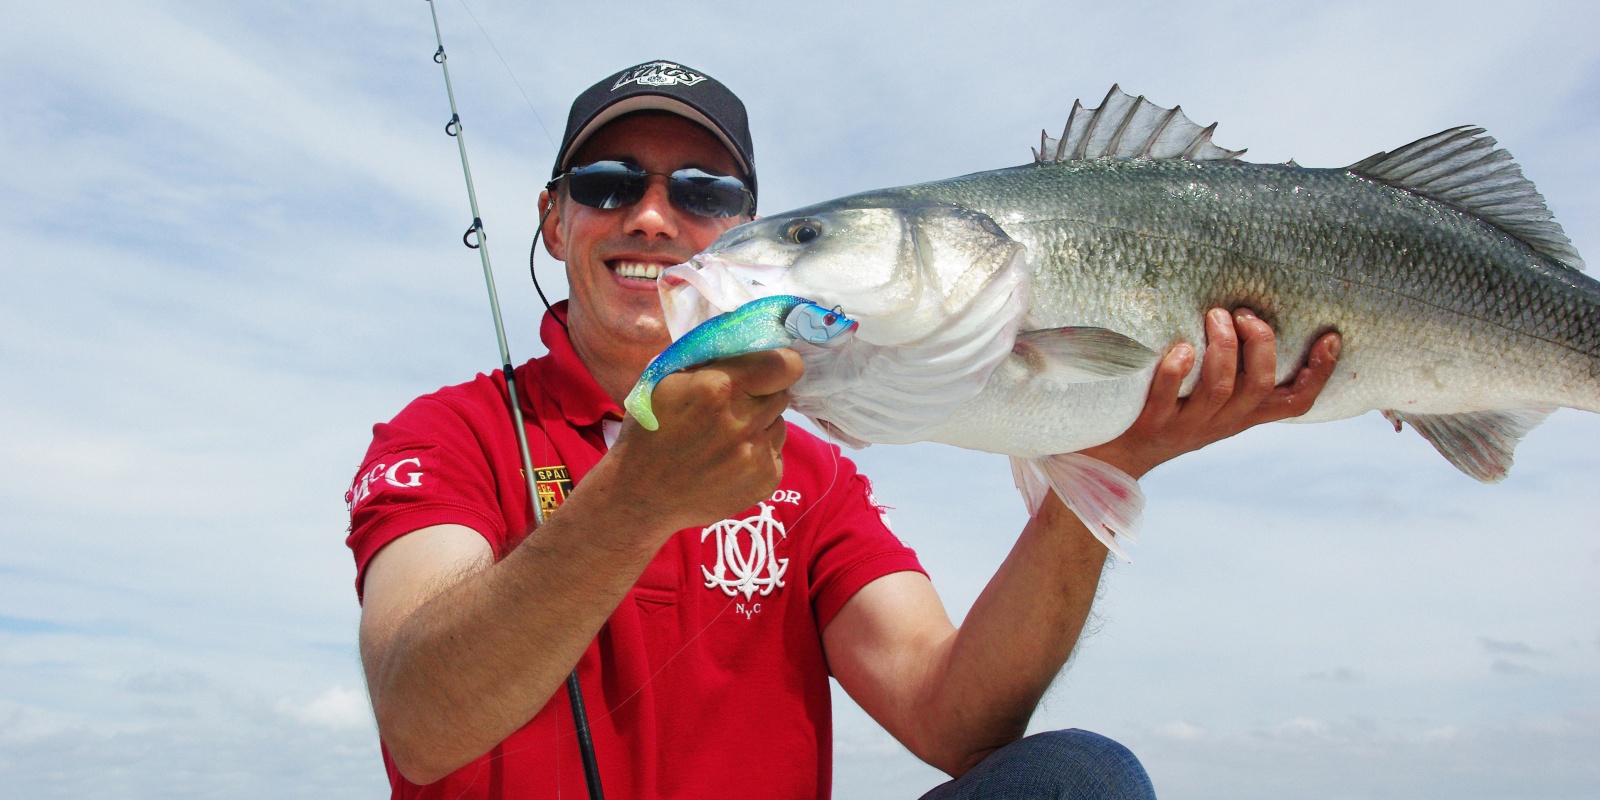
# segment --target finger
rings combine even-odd
[[[1201,367],[1199,383],[1184,406],[1185,416],[1201,415],[1206,418],[1213,416],[1227,401],[1233,392],[1238,365],[1238,341],[1232,317],[1226,310],[1212,309],[1206,316],[1207,345]]]
[[[1240,339],[1243,369],[1233,401],[1245,411],[1253,411],[1275,389],[1276,337],[1271,327],[1248,309],[1238,309],[1234,316],[1236,330]]]
[[[718,361],[715,367],[727,374],[735,390],[754,397],[761,397],[786,390],[803,376],[804,366],[798,354],[786,347],[774,350],[754,352]]]
[[[1194,348],[1186,342],[1180,342],[1172,347],[1163,358],[1157,369],[1152,381],[1145,405],[1133,426],[1141,430],[1160,430],[1165,428],[1178,413],[1179,405],[1178,395],[1185,377],[1193,366],[1194,358]]]
[[[786,442],[787,430],[787,421],[780,415],[767,429],[768,439],[775,457],[781,459],[782,450]]]
[[[745,402],[749,406],[748,417],[752,431],[759,430],[768,431],[775,425],[782,425],[782,415],[787,408],[789,399],[787,391],[779,391],[771,394],[748,398]]]
[[[1342,337],[1336,332],[1321,336],[1311,349],[1307,365],[1299,370],[1292,382],[1276,389],[1270,401],[1275,420],[1300,416],[1308,412],[1327,383],[1337,365],[1339,354],[1342,348]]]

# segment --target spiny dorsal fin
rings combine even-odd
[[[1522,241],[1534,249],[1574,269],[1582,270],[1585,264],[1531,181],[1526,179],[1508,151],[1496,148],[1496,140],[1479,127],[1459,126],[1419,140],[1391,152],[1381,152],[1346,168],[1350,171],[1449,204],[1478,217]]]
[[[1187,118],[1180,106],[1164,109],[1146,100],[1142,95],[1134,99],[1113,85],[1100,106],[1095,109],[1085,109],[1079,101],[1075,102],[1061,138],[1053,139],[1041,131],[1041,145],[1034,153],[1036,163],[1105,158],[1183,159],[1194,161],[1227,160],[1241,155],[1245,150],[1228,150],[1215,145],[1210,141],[1217,124],[1202,128]]]

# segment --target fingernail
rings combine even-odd
[[[1337,358],[1342,350],[1342,337],[1333,339],[1328,349],[1330,356]]]
[[[1221,309],[1215,309],[1209,313],[1209,315],[1212,321],[1218,324],[1222,324],[1230,320],[1229,319],[1227,312]]]
[[[1245,319],[1252,318],[1255,316],[1252,310],[1245,308],[1240,308],[1235,311],[1236,318]]]

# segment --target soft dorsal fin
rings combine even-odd
[[[1496,140],[1479,127],[1459,126],[1419,140],[1391,152],[1381,152],[1348,167],[1349,171],[1449,204],[1478,217],[1526,243],[1535,250],[1571,268],[1581,270],[1585,264],[1531,181],[1526,179],[1508,151],[1496,147]]]
[[[1134,99],[1114,84],[1098,108],[1086,109],[1076,100],[1060,139],[1052,139],[1042,131],[1040,148],[1034,151],[1035,162],[1040,163],[1106,158],[1184,159],[1194,161],[1227,160],[1241,155],[1245,150],[1228,150],[1215,145],[1210,141],[1217,124],[1202,127],[1188,119],[1179,105],[1167,110],[1147,101],[1142,95]]]

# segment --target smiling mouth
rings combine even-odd
[[[617,260],[606,263],[620,277],[637,280],[655,282],[667,265],[662,264],[627,260]]]

